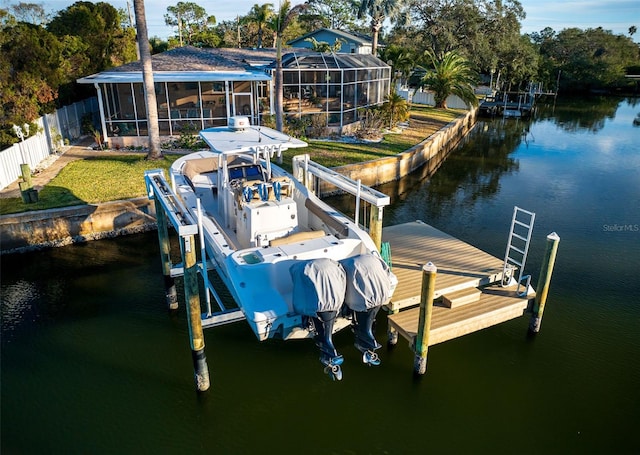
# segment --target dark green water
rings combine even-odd
[[[385,211],[385,225],[420,219],[502,258],[514,204],[538,213],[527,269],[537,278],[546,235],[554,230],[562,237],[541,332],[534,338],[526,337],[528,318],[521,318],[429,349],[427,374],[418,381],[412,376],[413,355],[403,339],[394,350],[381,349],[382,366],[370,369],[360,363],[348,330],[336,335],[336,345],[345,357],[343,382],[331,382],[322,372],[312,341],[259,343],[243,323],[205,331],[212,389],[204,395],[195,394],[185,312],[172,319],[165,310],[156,233],[146,234],[2,258],[1,449],[3,454],[243,453],[324,454],[493,453],[640,453],[640,138],[640,128],[632,125],[640,102],[608,98],[540,108],[537,119],[480,122],[466,144],[452,154],[429,182],[411,178],[381,189],[392,196],[393,205]],[[386,323],[382,313],[378,320],[378,339],[385,341]]]

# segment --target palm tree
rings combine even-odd
[[[254,4],[248,15],[244,17],[244,22],[248,24],[254,23],[257,27],[257,47],[262,49],[262,40],[264,27],[269,23],[269,21],[275,13],[273,9],[273,3],[266,3],[262,5]]]
[[[407,48],[392,44],[381,50],[380,54],[380,58],[392,67],[392,87],[396,87],[397,78],[400,77],[400,85],[404,84],[407,79],[416,65],[414,52]]]
[[[283,131],[283,80],[282,57],[282,38],[286,29],[296,16],[305,11],[308,7],[307,3],[297,5],[291,8],[289,0],[285,0],[281,5],[273,22],[273,27],[276,37],[276,61],[275,84],[274,90],[275,92],[276,130]]]
[[[401,13],[401,7],[404,0],[362,0],[359,6],[357,13],[358,19],[363,19],[368,15],[371,19],[370,23],[372,35],[372,54],[375,56],[377,52],[379,32],[382,28],[384,20],[388,18],[392,20],[404,23],[408,22],[408,17]]]
[[[477,106],[478,100],[474,93],[473,87],[476,79],[476,74],[471,68],[469,62],[463,57],[453,51],[444,54],[443,58],[438,60],[432,52],[428,52],[427,55],[430,59],[433,66],[421,80],[420,86],[425,86],[434,91],[435,107],[447,109],[446,99],[450,94],[454,94],[470,105]]]
[[[383,109],[388,113],[391,129],[398,122],[403,121],[408,119],[410,114],[410,106],[405,99],[394,90],[392,90],[386,97],[386,101],[383,106]]]
[[[134,0],[134,9],[135,13],[138,44],[140,54],[143,67],[143,86],[145,94],[145,100],[147,116],[147,121],[149,137],[149,151],[146,159],[153,160],[164,158],[160,146],[160,141],[157,104],[153,75],[149,41],[145,13],[144,0]]]
[[[338,38],[337,37],[333,45],[331,45],[327,42],[323,41],[317,41],[315,37],[305,38],[305,42],[310,42],[312,46],[311,48],[314,52],[327,53],[335,53],[339,52],[341,48],[344,41]]]

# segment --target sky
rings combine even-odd
[[[572,27],[583,29],[601,27],[614,33],[627,35],[629,27],[633,25],[640,29],[640,0],[519,0],[528,16],[522,23],[522,33],[538,32],[548,26],[557,31]],[[272,3],[277,6],[276,0],[267,1],[255,0],[234,0],[216,1],[196,0],[195,3],[205,8],[208,14],[215,16],[218,22],[235,19],[237,15],[246,15],[254,4]],[[176,32],[163,23],[167,6],[176,5],[179,0],[147,0],[145,4],[149,37],[157,36],[164,39]],[[42,4],[47,12],[54,12],[64,9],[75,2],[71,0],[29,0],[30,2]],[[127,0],[113,0],[109,2],[116,8],[127,9]],[[2,7],[19,2],[14,0],[0,0]],[[633,36],[635,42],[640,41],[640,31]],[[291,0],[292,6],[303,2],[299,0]],[[129,0],[132,16],[133,14],[133,0]]]

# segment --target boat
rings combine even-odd
[[[337,352],[332,340],[333,333],[346,327],[353,327],[355,347],[361,352],[363,363],[376,366],[381,362],[375,351],[380,347],[373,334],[372,326],[379,308],[389,302],[398,280],[381,256],[371,236],[355,222],[320,199],[300,181],[271,160],[287,149],[307,147],[305,142],[267,127],[251,125],[246,117],[232,117],[227,127],[213,127],[202,130],[200,136],[210,149],[191,153],[176,160],[170,168],[170,185],[157,175],[146,175],[148,183],[151,179],[164,186],[156,190],[180,202],[175,206],[197,222],[206,260],[213,266],[259,340],[313,338],[320,351],[320,361],[332,379],[341,379],[343,356]]]

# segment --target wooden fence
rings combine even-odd
[[[93,97],[59,109],[38,119],[34,123],[38,124],[38,133],[28,137],[7,149],[0,151],[0,190],[6,187],[21,177],[20,164],[28,164],[32,170],[36,169],[41,162],[50,156],[60,152],[66,144],[74,144],[82,135],[82,117],[91,113],[93,125],[99,125],[99,111],[97,97]]]

